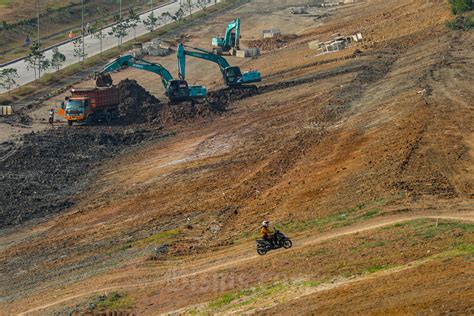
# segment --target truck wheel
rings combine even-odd
[[[73,121],[68,120],[67,122],[68,126],[72,126],[73,125]]]
[[[112,112],[112,119],[114,120],[118,119],[119,116],[118,111],[114,110]]]
[[[112,116],[111,112],[106,112],[105,117],[106,122],[109,122],[107,123],[111,122],[112,118]]]
[[[92,114],[88,116],[86,120],[86,124],[88,125],[91,125],[95,120],[95,118],[93,114]]]

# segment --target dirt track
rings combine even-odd
[[[355,234],[369,230],[373,230],[382,227],[412,220],[429,218],[434,219],[444,219],[462,221],[474,222],[474,212],[462,214],[456,213],[444,213],[440,215],[429,216],[427,215],[418,215],[414,214],[389,217],[366,222],[358,225],[337,231],[333,231],[322,236],[315,236],[309,239],[305,237],[294,239],[294,245],[293,250],[332,239],[347,235]],[[25,315],[45,309],[75,299],[97,294],[105,293],[116,290],[128,290],[139,287],[151,288],[163,284],[171,283],[179,279],[186,279],[190,277],[219,270],[223,270],[232,266],[261,258],[256,254],[246,255],[239,258],[232,257],[225,260],[228,262],[220,263],[214,263],[209,267],[201,268],[191,273],[185,273],[176,277],[163,280],[148,282],[144,282],[100,288],[66,297],[56,301],[19,313],[19,315]],[[376,277],[372,276],[338,283],[337,286],[341,286],[347,284]],[[266,256],[276,256],[280,255],[276,252]],[[247,245],[249,249],[253,246]]]
[[[450,16],[448,4],[422,1],[370,1],[333,10],[321,26],[304,28],[306,21],[288,14],[289,2],[273,0],[278,6],[263,7],[264,0],[256,0],[192,31],[191,45],[206,45],[216,25],[240,15],[247,33],[257,37],[261,28],[287,20],[294,21],[286,32],[299,34],[284,47],[267,53],[254,60],[231,60],[245,69],[259,69],[265,76],[257,95],[221,95],[213,105],[226,108],[217,114],[198,118],[185,116],[164,129],[171,136],[120,154],[112,160],[105,159],[96,169],[74,206],[44,222],[1,231],[3,284],[9,284],[1,308],[11,313],[49,306],[45,311],[79,312],[87,309],[88,294],[107,290],[127,293],[135,303],[133,310],[141,314],[153,314],[199,306],[206,308],[224,295],[286,281],[355,279],[368,268],[382,266],[401,267],[472,244],[473,176],[474,147],[472,123],[473,32],[448,32],[443,24]],[[382,273],[360,283],[343,285],[324,294],[315,292],[307,309],[303,299],[283,303],[268,312],[297,310],[303,313],[319,309],[318,301],[323,298],[328,312],[340,301],[340,313],[350,313],[352,297],[362,314],[379,307],[371,304],[369,285],[380,288],[379,295],[387,294],[392,299],[380,301],[380,311],[392,312],[402,305],[406,292],[410,302],[423,301],[422,305],[411,304],[408,313],[428,311],[428,306],[441,313],[451,310],[467,313],[467,299],[448,294],[454,303],[444,306],[440,298],[448,287],[463,288],[461,277],[454,277],[456,269],[464,271],[467,254],[448,261],[442,260],[409,268],[414,280],[425,285],[412,292],[414,284],[395,273],[386,279]],[[268,218],[297,240],[290,256],[270,254],[264,262],[255,259],[253,240],[262,218]],[[362,32],[365,41],[344,51],[320,56],[307,48],[307,42],[316,39],[326,40],[335,32],[346,34],[357,30]],[[129,70],[114,75],[114,80],[133,78],[160,98],[161,89],[156,76]],[[200,68],[194,61],[190,65],[191,81],[200,79],[209,87],[220,86],[215,67]],[[457,219],[466,215],[472,220],[466,224],[441,221],[439,229],[434,222],[384,226],[420,216],[428,218],[447,216]],[[153,248],[167,245],[168,252],[152,261]],[[165,65],[175,65],[175,55],[159,60]],[[426,270],[433,266],[439,273],[439,281]]]

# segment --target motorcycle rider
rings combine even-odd
[[[49,114],[49,122],[52,126],[54,122],[54,108],[51,108]]]
[[[269,227],[270,223],[267,219],[262,222],[262,226],[260,230],[260,234],[263,239],[268,242],[273,246],[274,244],[274,235],[270,229]]]

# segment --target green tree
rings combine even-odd
[[[55,70],[59,70],[62,64],[66,61],[66,57],[64,54],[60,53],[58,49],[56,48],[57,49],[53,49],[53,55],[51,61],[51,67],[57,69]]]
[[[72,41],[73,45],[73,54],[74,56],[79,58],[79,61],[84,61],[87,56],[87,53],[83,52],[82,47],[83,40],[81,36],[79,36]]]
[[[139,15],[135,13],[133,9],[131,8],[130,7],[129,14],[127,21],[128,27],[133,29],[134,33],[134,41],[136,38],[136,27],[142,22]]]
[[[17,70],[18,69],[12,68],[8,68],[0,70],[0,87],[1,87],[8,90],[8,94],[10,94],[11,89],[14,87],[18,86],[17,82],[16,81],[19,77]]]
[[[192,9],[194,8],[194,4],[193,4],[192,0],[185,0],[185,2],[182,7],[183,11],[187,11],[189,12],[190,17],[192,17]],[[184,16],[184,12],[183,13]]]
[[[129,26],[127,20],[123,19],[124,18],[117,15],[114,18],[115,23],[112,27],[112,29],[108,34],[117,38],[118,40],[118,46],[121,47],[123,37],[124,37],[128,34],[129,30]]]
[[[50,66],[50,62],[44,55],[41,49],[41,44],[36,41],[34,41],[30,47],[30,52],[24,60],[25,60],[27,70],[34,69],[35,79],[41,78],[41,72],[49,68]]]
[[[153,12],[149,15],[148,15],[147,19],[143,20],[145,27],[149,32],[152,32],[159,24],[159,18],[155,16],[155,15]]]

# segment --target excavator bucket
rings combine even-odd
[[[96,75],[96,86],[99,87],[108,87],[112,86],[113,82],[112,78],[111,78],[110,74],[100,74]]]

